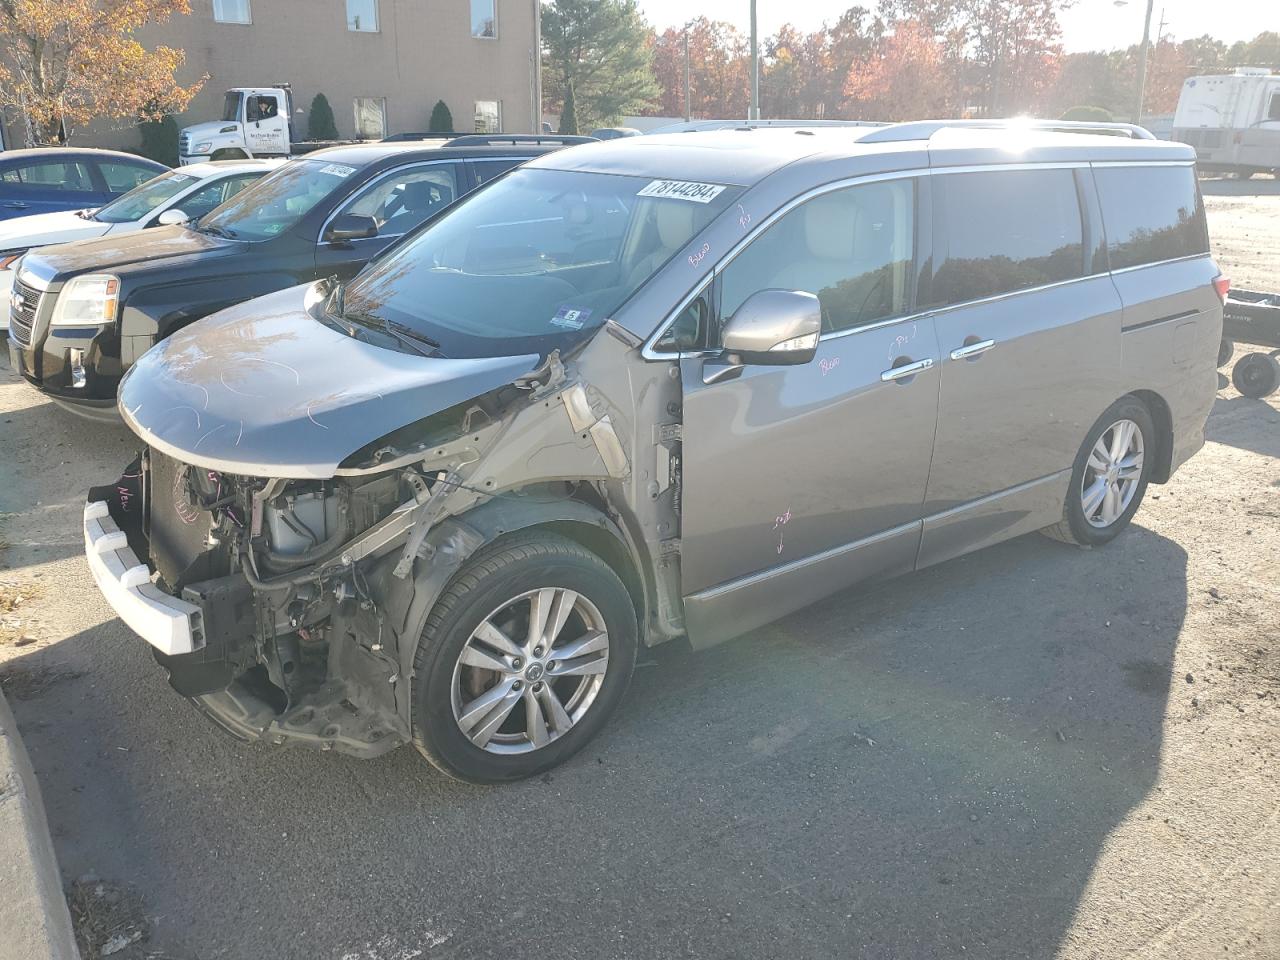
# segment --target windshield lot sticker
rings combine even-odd
[[[578,308],[562,307],[550,321],[551,324],[569,330],[580,330],[591,315],[591,310]]]
[[[322,167],[320,173],[330,174],[344,178],[355,172],[355,167],[337,163],[329,163]]]
[[[654,180],[638,192],[636,196],[645,197],[680,199],[703,204],[709,203],[725,189],[723,185],[670,180]]]

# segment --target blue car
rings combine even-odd
[[[0,153],[0,220],[42,213],[98,207],[168,169],[160,163],[135,155],[109,150],[53,147],[16,150]]]

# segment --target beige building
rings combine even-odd
[[[536,21],[539,0],[191,0],[192,13],[146,29],[139,37],[148,48],[160,44],[184,49],[187,61],[178,78],[184,84],[209,74],[204,87],[178,119],[179,126],[220,119],[227,88],[292,84],[295,136],[306,138],[309,106],[316,93],[323,93],[332,107],[339,136],[376,138],[397,133],[425,131],[433,105],[442,98],[452,113],[455,131],[534,132]],[[97,125],[74,136],[75,142],[106,146],[135,147],[139,137],[134,127]]]

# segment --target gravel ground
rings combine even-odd
[[[58,852],[91,958],[110,942],[119,958],[328,958],[349,960],[555,955],[563,957],[1180,958],[1280,956],[1280,637],[1280,399],[1249,401],[1224,384],[1208,425],[1208,445],[1165,487],[1153,487],[1131,531],[1103,550],[1082,551],[1032,535],[903,579],[836,598],[701,655],[663,647],[639,671],[621,713],[600,739],[566,767],[531,782],[487,790],[449,782],[406,749],[373,761],[239,744],[217,731],[170,691],[142,643],[109,614],[80,559],[79,512],[85,487],[116,476],[134,447],[124,430],[79,423],[41,400],[0,364],[0,536],[0,681],[18,716],[44,792]],[[1206,182],[1217,255],[1237,284],[1276,287],[1280,193],[1267,181],[1244,185]]]

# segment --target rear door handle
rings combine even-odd
[[[923,371],[930,369],[934,364],[934,360],[930,357],[915,362],[891,368],[881,373],[881,382],[888,382],[900,380],[911,377]]]
[[[989,339],[965,345],[955,349],[950,352],[950,359],[955,360],[971,359],[986,352],[995,346],[996,342],[994,339]]]
[[[27,203],[20,201],[9,201],[4,203],[4,207],[11,209],[27,209]]]

